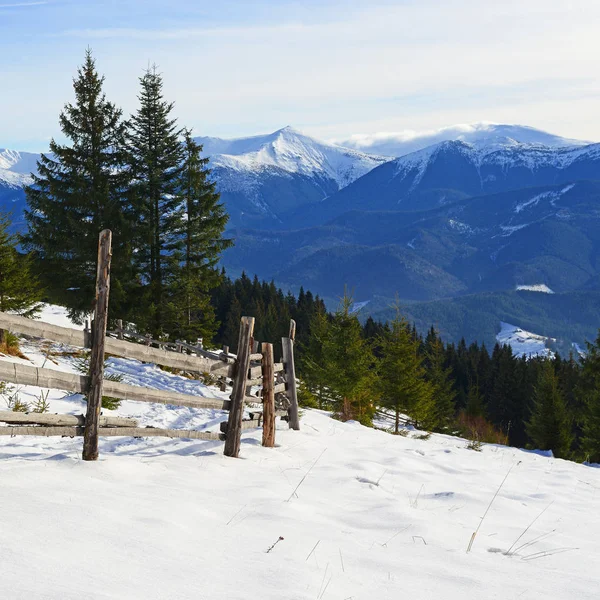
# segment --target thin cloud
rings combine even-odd
[[[45,5],[49,4],[49,1],[45,1],[25,2],[12,3],[8,4],[0,4],[0,9],[16,8],[25,7],[31,7]]]

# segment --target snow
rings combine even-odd
[[[553,357],[554,354],[547,346],[548,341],[556,341],[552,339],[526,331],[516,326],[505,322],[501,322],[501,329],[496,337],[496,341],[502,345],[510,345],[515,355],[530,358],[538,356],[545,357]]]
[[[503,141],[510,141],[525,144],[540,144],[556,148],[590,144],[588,142],[560,137],[535,128],[517,125],[481,122],[468,124],[459,124],[435,130],[392,132],[382,132],[371,134],[356,134],[347,139],[338,141],[340,145],[391,157],[399,157],[445,141],[460,141],[472,144],[487,145]]]
[[[22,153],[12,150],[0,148],[0,182],[14,188],[21,188],[31,184],[33,180],[30,173],[36,170],[36,163],[40,155],[28,153]]]
[[[336,420],[323,411],[303,410],[300,433],[279,424],[275,449],[261,448],[259,430],[244,432],[240,460],[223,457],[222,442],[123,438],[100,439],[100,461],[88,464],[80,460],[81,439],[20,437],[0,439],[0,528],[2,532],[0,597],[15,600],[135,599],[262,599],[266,600],[407,598],[565,600],[596,600],[599,587],[600,470],[539,453],[486,444],[480,453],[468,449],[465,439],[437,434],[418,440],[419,431],[404,430],[405,437]],[[166,419],[175,426],[213,427],[218,411],[183,410],[129,402],[120,407],[119,414],[145,417],[150,424]],[[173,389],[195,384],[199,393],[217,393],[197,382],[189,382],[134,361],[118,360],[110,368]],[[52,411],[82,412],[82,401],[52,392]],[[32,342],[23,347],[36,363],[41,359],[40,347]],[[482,517],[507,473],[506,479],[483,522]],[[466,552],[471,535],[481,525],[470,554]],[[67,358],[53,356],[66,369]]]
[[[204,153],[210,156],[213,166],[227,168],[237,172],[258,172],[267,168],[275,168],[287,173],[295,173],[311,176],[317,175],[333,179],[342,188],[389,159],[383,157],[370,155],[358,151],[320,142],[303,134],[288,126],[271,134],[231,140],[221,140],[217,138],[196,138],[204,147]]]
[[[555,292],[545,284],[541,284],[525,285],[520,285],[516,286],[516,291],[529,291],[545,293],[550,294],[554,294]]]

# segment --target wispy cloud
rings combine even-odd
[[[50,2],[46,0],[41,1],[25,2],[21,2],[5,4],[0,4],[0,9],[16,8],[25,7],[31,7],[35,6],[46,5]]]

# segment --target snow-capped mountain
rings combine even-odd
[[[286,213],[320,202],[389,159],[318,141],[288,126],[270,134],[230,140],[211,137],[195,139],[203,145],[204,154],[210,157],[211,165],[221,193],[229,211],[232,224],[247,226],[259,223],[263,226],[271,227],[284,223]]]
[[[23,153],[12,150],[0,148],[0,183],[15,188],[21,188],[31,183],[31,174],[36,168],[36,163],[39,158],[39,154],[27,153]]]
[[[561,137],[535,128],[518,125],[487,123],[473,123],[456,125],[436,130],[420,132],[410,131],[395,133],[358,134],[339,142],[342,146],[390,157],[398,157],[447,141],[460,141],[481,146],[492,146],[498,144],[533,144],[556,148],[589,144],[589,142]]]

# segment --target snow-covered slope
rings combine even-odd
[[[320,142],[288,126],[270,134],[230,140],[215,138],[195,138],[198,142],[203,144],[205,154],[211,157],[212,165],[229,168],[242,173],[259,171],[271,167],[287,172],[311,176],[325,177],[334,180],[340,189],[389,159],[368,154],[355,150]]]
[[[511,140],[518,143],[529,144],[538,144],[556,148],[589,144],[587,142],[560,137],[535,128],[517,125],[489,123],[476,123],[450,126],[437,130],[420,132],[410,131],[395,133],[358,134],[339,142],[343,146],[386,156],[399,157],[445,141],[462,141],[468,143],[480,145],[491,145]]]
[[[12,150],[0,148],[0,182],[8,186],[16,188],[21,188],[31,183],[31,173],[36,170],[36,163],[40,155],[29,153],[23,153]]]
[[[484,446],[481,452],[469,450],[465,439],[436,434],[421,440],[417,431],[406,431],[405,438],[352,423],[340,423],[321,411],[305,410],[299,433],[280,425],[275,449],[261,448],[259,430],[244,432],[240,460],[224,458],[222,442],[119,438],[101,438],[99,462],[81,462],[81,438],[0,437],[0,529],[2,533],[0,597],[15,600],[135,599],[286,600],[383,600],[399,598],[459,600],[596,600],[600,586],[598,537],[600,533],[600,470],[553,458],[549,455],[499,446]],[[118,411],[147,423],[202,429],[213,428],[226,413],[125,402]],[[83,412],[80,397],[61,398],[53,391],[50,411]],[[110,363],[116,371],[141,375],[154,369],[129,360],[129,365]],[[160,370],[160,385],[165,389],[181,390],[182,379]],[[24,350],[36,365],[43,357],[35,343],[24,343]],[[68,357],[54,355],[52,368],[69,369]],[[472,533],[480,526],[470,554],[466,552]],[[199,392],[219,393],[193,381]],[[40,393],[30,387],[22,395]]]
[[[548,343],[555,340],[526,331],[518,327],[501,321],[501,329],[496,338],[501,345],[510,345],[514,354],[518,356],[524,356],[528,358],[537,357],[553,357],[554,353],[547,347]]]

